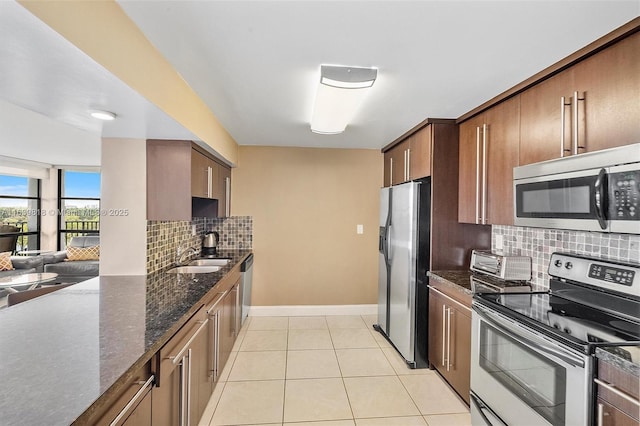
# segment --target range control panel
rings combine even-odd
[[[615,267],[607,266],[599,264],[591,264],[590,267],[588,276],[591,278],[597,279],[608,282],[631,286],[633,283],[635,272],[631,270]]]
[[[623,263],[611,260],[584,257],[580,255],[554,252],[551,256],[548,271],[550,276],[561,280],[598,287],[602,289],[610,289],[640,299],[640,264],[630,263]]]

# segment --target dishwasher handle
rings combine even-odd
[[[250,253],[246,259],[242,262],[241,267],[241,272],[245,272],[249,270],[252,267],[254,258],[253,253]]]

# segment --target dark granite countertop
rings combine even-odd
[[[628,373],[640,378],[640,359],[637,357],[640,356],[640,342],[635,342],[634,344],[619,346],[611,346],[597,347],[595,353],[596,357],[611,364]],[[626,359],[621,353],[626,351],[628,353],[632,353],[636,356],[630,360]]]
[[[500,287],[503,291],[511,291],[515,292],[528,291],[543,291],[545,290],[531,283],[511,283],[484,275],[475,274],[468,270],[454,270],[450,271],[429,271],[428,274],[430,278],[446,285],[455,290],[471,295],[477,292],[497,292]],[[476,284],[472,287],[471,280],[473,276],[485,282],[490,285]]]
[[[169,274],[159,272],[145,276],[101,276],[0,311],[0,357],[2,364],[0,371],[0,424],[5,425],[68,425],[90,413],[113,393],[117,393],[132,371],[145,364],[204,303],[204,297],[237,263],[243,260],[250,250],[220,252],[218,257],[230,257],[231,261],[217,272],[208,274]]]

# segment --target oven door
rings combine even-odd
[[[608,231],[609,223],[606,217],[606,207],[605,200],[607,193],[606,173],[605,169],[592,169],[583,171],[514,180],[515,214],[515,225],[567,229],[574,229],[596,231]]]
[[[517,322],[474,301],[472,316],[473,329],[472,334],[471,391],[492,414],[508,425],[586,425],[589,419],[590,375],[591,371],[589,357],[573,351]]]

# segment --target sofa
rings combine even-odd
[[[42,255],[44,264],[44,272],[58,273],[57,283],[73,283],[83,281],[95,277],[99,275],[99,260],[69,260],[66,249],[55,253]],[[83,236],[79,237],[73,237],[67,247],[83,248],[87,248],[99,246],[99,236]]]

